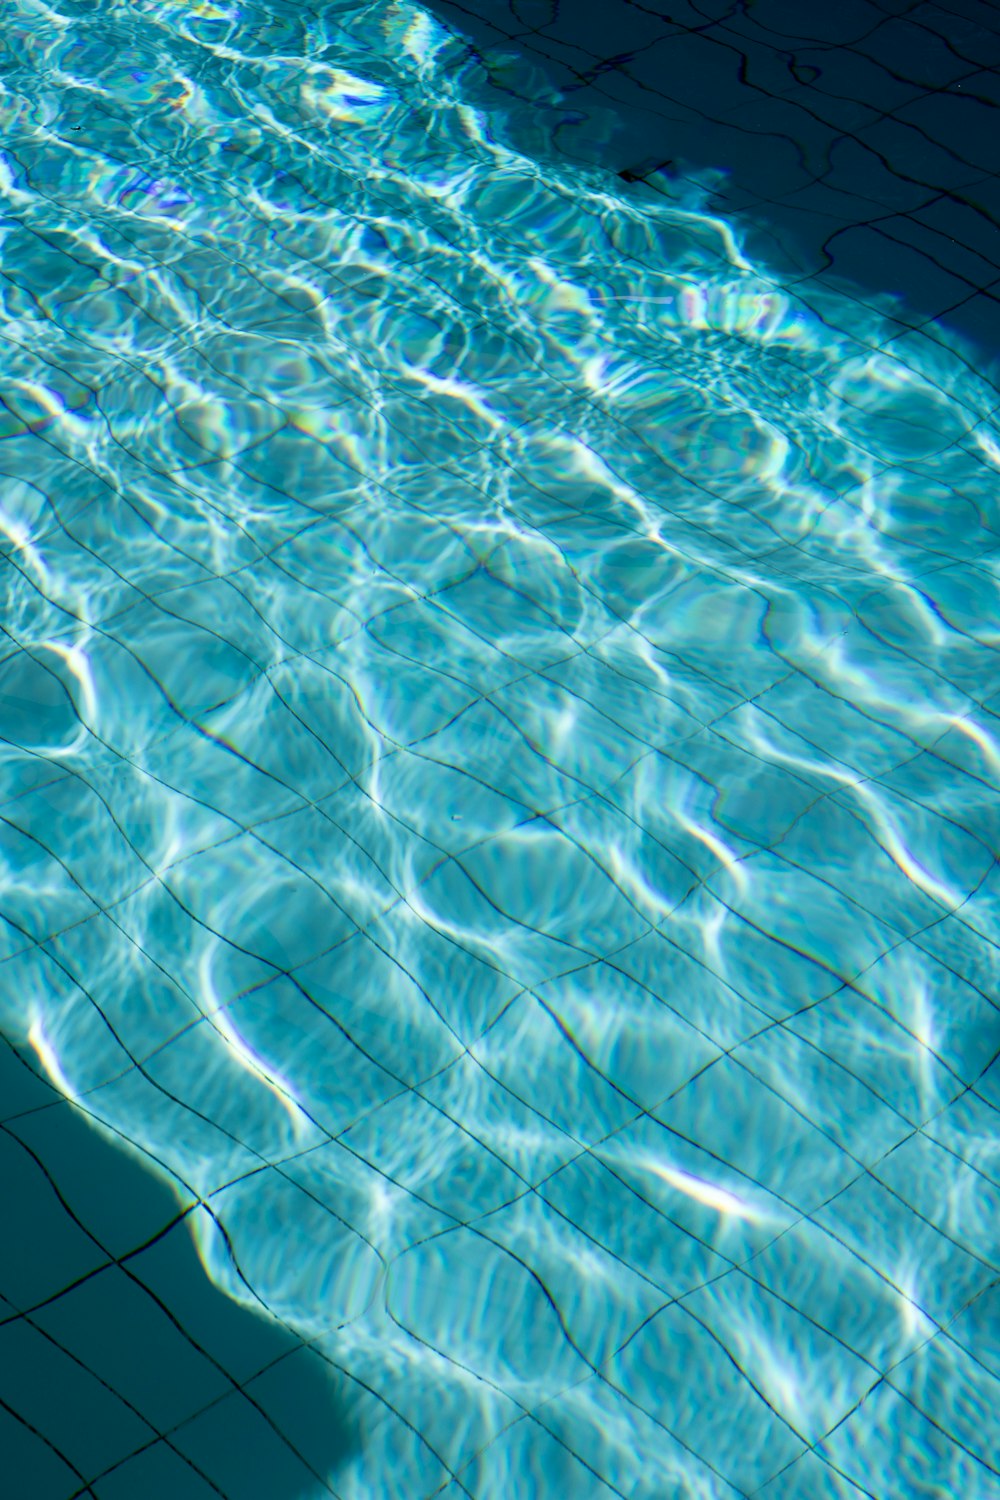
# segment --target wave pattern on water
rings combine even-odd
[[[545,110],[498,119],[461,45],[412,3],[250,4],[15,0],[4,26],[2,281],[2,952],[0,1018],[94,1119],[162,1164],[191,1212],[207,1272],[236,1299],[266,1306],[312,1339],[356,1389],[360,1447],[320,1492],[350,1496],[828,1496],[997,1495],[997,1165],[1000,773],[997,393],[956,345],[890,332],[875,312],[832,292],[800,304],[741,252],[738,234],[701,203],[630,190],[547,149]]]

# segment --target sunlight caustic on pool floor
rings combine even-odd
[[[5,336],[0,501],[5,602],[0,674],[3,1027],[94,1120],[147,1152],[189,1196],[205,1270],[232,1298],[271,1309],[318,1348],[351,1389],[357,1444],[315,1492],[347,1497],[827,1497],[998,1496],[996,1459],[997,1103],[1000,774],[997,393],[961,347],[889,331],[878,313],[830,291],[801,304],[742,253],[738,231],[691,197],[668,200],[559,159],[527,114],[498,114],[461,46],[413,3],[239,4],[16,0],[4,33],[1,273]]]

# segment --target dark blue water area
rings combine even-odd
[[[89,1495],[105,1500],[204,1500],[222,1494],[235,1500],[308,1494],[349,1456],[354,1446],[349,1398],[337,1386],[328,1363],[293,1330],[266,1312],[239,1305],[212,1285],[198,1258],[189,1216],[158,1168],[126,1141],[95,1129],[84,1108],[67,1100],[40,1076],[31,1059],[5,1044],[0,1050],[0,1173],[5,1201],[0,1253],[0,1469],[4,1497],[47,1500]]]
[[[857,296],[869,291],[905,328],[939,322],[972,340],[991,362],[1000,351],[1000,24],[997,7],[982,0],[835,0],[520,0],[429,0],[429,10],[471,42],[499,92],[523,90],[533,70],[553,89],[550,129],[558,149],[671,190],[686,180],[708,188],[719,213],[738,216],[751,248],[803,292],[815,277]],[[603,141],[592,130],[597,118],[605,123]]]

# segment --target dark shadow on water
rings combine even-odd
[[[336,1470],[357,1447],[344,1393],[323,1358],[279,1322],[234,1303],[210,1282],[198,1258],[190,1229],[173,1192],[132,1153],[117,1147],[44,1080],[25,1058],[0,1039],[0,1166],[5,1208],[0,1245],[0,1490],[5,1500],[64,1500],[85,1495],[108,1500],[304,1500],[332,1492]]]
[[[811,280],[894,297],[891,316],[906,329],[933,321],[970,339],[994,359],[1000,350],[1000,165],[995,146],[998,107],[985,82],[1000,61],[1000,12],[979,4],[965,16],[951,11],[911,18],[905,0],[861,0],[849,6],[790,5],[787,0],[755,0],[751,7],[721,0],[696,5],[673,0],[422,0],[448,30],[464,38],[483,63],[498,109],[524,117],[533,107],[560,151],[635,179],[667,160],[678,184],[709,185],[712,207],[743,225],[749,251],[806,294]],[[595,154],[582,121],[600,112],[611,122],[604,147]],[[545,107],[536,79],[561,94],[561,106]]]

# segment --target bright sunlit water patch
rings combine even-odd
[[[0,394],[2,1021],[63,1090],[184,1183],[206,1269],[235,1299],[272,1308],[315,1342],[356,1393],[357,1452],[327,1479],[341,1497],[832,1497],[995,1496],[1000,1367],[982,1310],[998,1275],[998,1094],[1000,454],[996,389],[941,335],[898,335],[862,302],[816,291],[805,306],[745,257],[737,230],[692,198],[668,200],[561,161],[533,116],[488,108],[487,75],[415,4],[15,0],[4,20]]]

